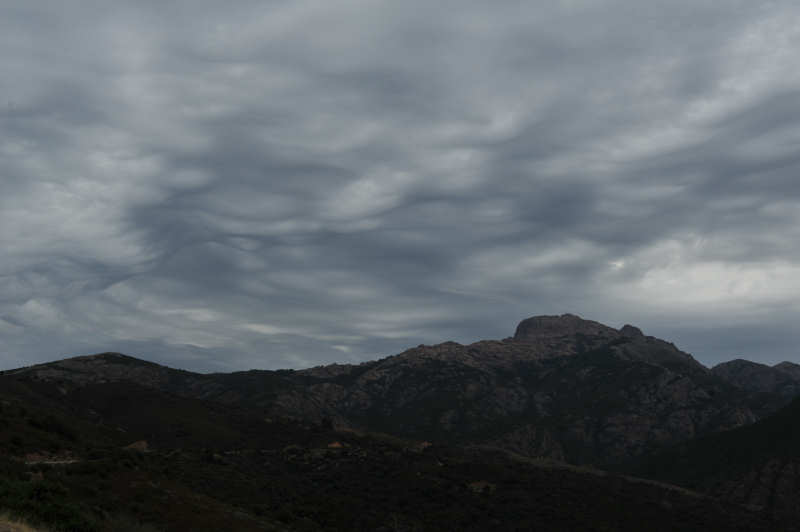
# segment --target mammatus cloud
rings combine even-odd
[[[795,250],[800,224],[800,106],[800,10],[790,2],[645,5],[635,2],[562,2],[549,5],[450,3],[299,2],[161,3],[120,1],[72,6],[35,2],[0,10],[0,366],[9,367],[98,350],[118,350],[195,370],[291,367],[376,358],[415,344],[509,336],[518,320],[533,314],[571,312],[616,325],[632,322],[711,363],[738,355],[763,361],[796,360],[800,254]]]

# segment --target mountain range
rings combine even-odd
[[[0,373],[0,456],[20,483],[6,488],[6,495],[51,481],[63,491],[52,496],[54,506],[69,508],[77,528],[118,529],[122,520],[134,529],[230,529],[306,529],[418,530],[637,529],[641,519],[654,519],[651,529],[790,530],[799,516],[794,502],[800,497],[800,449],[796,428],[800,419],[800,365],[785,362],[772,367],[737,359],[708,369],[671,343],[647,335],[630,324],[618,329],[572,315],[531,317],[519,323],[513,337],[464,345],[453,342],[417,346],[397,355],[356,365],[329,365],[302,370],[254,371],[201,375],[114,353],[78,357]],[[108,490],[78,497],[82,484],[70,484],[70,471],[98,467],[105,472]],[[54,526],[23,497],[8,509]]]

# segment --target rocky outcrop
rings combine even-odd
[[[639,328],[629,324],[625,324],[620,330],[620,333],[624,336],[630,338],[638,338],[644,336],[643,332]]]
[[[584,319],[572,314],[564,314],[559,316],[551,315],[537,316],[525,319],[518,324],[513,339],[517,341],[534,343],[549,338],[556,338],[575,337],[583,335],[595,338],[601,338],[612,339],[618,336],[620,332],[612,328],[594,321]]]
[[[594,321],[586,320],[571,314],[565,314],[560,316],[537,316],[523,320],[517,327],[513,338],[515,342],[526,344],[530,350],[542,356],[549,357],[571,355],[593,349],[622,337],[622,332]]]

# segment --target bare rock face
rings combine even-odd
[[[515,341],[534,343],[553,338],[575,337],[577,335],[583,335],[591,337],[600,337],[610,339],[617,337],[620,333],[614,329],[594,321],[586,320],[571,314],[565,314],[558,316],[536,316],[523,320],[517,327],[514,337]]]
[[[624,336],[628,338],[637,338],[644,337],[643,332],[639,328],[629,324],[625,324],[620,330],[620,333]]]
[[[513,338],[514,342],[524,346],[531,354],[535,354],[536,358],[550,358],[562,356],[569,356],[595,349],[621,337],[621,333],[617,330],[594,321],[586,320],[570,313],[558,316],[537,316],[526,319],[519,323]]]

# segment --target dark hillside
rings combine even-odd
[[[711,369],[712,373],[733,385],[741,389],[759,393],[772,393],[791,398],[800,394],[800,373],[793,364],[787,362],[771,367],[766,365],[744,360],[738,359],[719,364]]]
[[[636,474],[677,484],[742,504],[765,509],[775,515],[800,521],[800,507],[797,503],[800,498],[800,397],[789,405],[770,416],[752,425],[708,436],[662,452],[637,464],[631,471]]]
[[[267,416],[262,409],[178,396],[129,382],[105,382],[98,377],[71,388],[63,380],[51,381],[15,374],[2,376],[0,420],[0,507],[14,514],[51,527],[54,531],[312,530],[639,530],[644,522],[653,530],[773,530],[782,525],[761,513],[672,487],[601,472],[522,458],[498,449],[463,448],[386,436],[334,430],[329,426]]]
[[[730,376],[738,372],[710,371],[670,343],[645,335],[630,324],[618,330],[571,315],[534,317],[521,323],[514,338],[463,345],[453,342],[413,348],[398,355],[358,365],[330,365],[303,370],[259,371],[201,375],[113,353],[81,357],[0,373],[0,509],[61,530],[565,530],[660,530],[790,530],[798,517],[794,502],[798,497],[798,403],[765,418],[787,403],[789,396],[777,389],[747,389]],[[569,465],[564,462],[627,470],[704,493]],[[779,378],[762,382],[786,382],[794,366],[782,364]],[[748,371],[754,367],[739,363],[729,367]],[[635,457],[648,457],[628,468]]]

